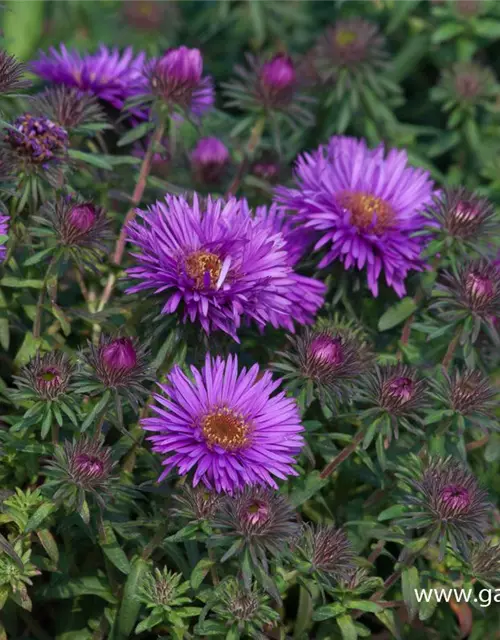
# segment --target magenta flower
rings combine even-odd
[[[137,364],[137,352],[133,342],[130,338],[117,338],[106,344],[102,348],[100,354],[102,365],[109,371],[113,373],[120,372],[129,372],[135,368]]]
[[[164,395],[155,395],[156,405],[151,406],[156,415],[142,420],[143,429],[157,433],[150,437],[155,452],[166,455],[163,463],[165,470],[160,477],[160,481],[175,467],[182,476],[194,469],[193,485],[203,482],[208,488],[231,493],[248,485],[264,485],[277,486],[274,478],[286,479],[288,475],[296,475],[293,465],[304,444],[301,434],[302,428],[296,403],[282,392],[272,396],[282,380],[273,380],[269,372],[260,373],[258,365],[238,370],[237,358],[230,355],[226,361],[218,357],[214,359],[207,355],[205,364],[201,371],[191,366],[192,379],[177,366],[170,372],[166,385],[160,385]]]
[[[195,116],[200,117],[213,106],[215,100],[214,89],[212,79],[208,76],[203,77],[203,60],[199,50],[182,47],[168,50],[161,58],[152,60],[148,65],[146,73],[149,79],[151,92],[159,97],[171,106],[176,106],[189,111]]]
[[[203,204],[195,194],[191,205],[182,197],[167,196],[164,203],[158,202],[148,210],[138,213],[142,223],[136,220],[129,228],[129,240],[138,247],[139,252],[133,253],[138,265],[128,270],[128,275],[140,282],[127,289],[129,293],[152,289],[165,297],[162,314],[180,311],[183,322],[199,322],[205,331],[222,330],[238,340],[236,333],[242,321],[255,321],[261,329],[269,323],[275,326],[293,326],[291,319],[294,315],[299,323],[306,321],[306,313],[315,312],[322,301],[323,286],[315,281],[310,288],[314,295],[312,299],[303,302],[302,311],[295,315],[294,296],[298,285],[306,287],[310,280],[296,275],[291,267],[282,234],[272,231],[252,216],[246,202],[233,199],[228,201],[207,199]]]
[[[315,251],[328,247],[318,267],[324,267],[339,259],[347,270],[354,267],[360,270],[366,269],[368,286],[374,296],[378,296],[378,279],[383,270],[387,284],[401,297],[405,294],[405,279],[409,271],[422,269],[421,251],[424,240],[418,234],[425,225],[423,210],[432,202],[433,186],[428,172],[408,167],[406,152],[392,149],[386,155],[383,146],[373,149],[368,148],[365,141],[347,137],[333,137],[326,147],[320,147],[316,152],[299,157],[296,169],[296,189],[281,187],[277,190],[278,200],[285,206],[295,212],[295,221],[314,231],[316,235]]]
[[[0,236],[7,236],[8,232],[9,224],[9,216],[0,216]],[[4,241],[0,240],[0,263],[2,263],[5,259],[7,251]]]
[[[206,137],[200,139],[197,144],[191,155],[191,160],[192,166],[197,177],[201,182],[210,183],[218,182],[222,176],[230,160],[229,151],[222,141],[215,137]]]
[[[95,54],[80,53],[75,50],[69,50],[61,43],[59,50],[51,47],[48,54],[41,52],[37,60],[31,63],[31,70],[40,77],[53,83],[74,87],[93,94],[103,101],[107,102],[117,109],[121,109],[128,98],[144,92],[145,80],[143,73],[145,58],[145,54],[141,53],[134,57],[133,50],[129,46],[121,55],[118,49],[110,49],[102,44]]]

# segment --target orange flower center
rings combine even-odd
[[[338,196],[338,200],[341,206],[348,210],[351,214],[351,223],[362,230],[371,230],[375,235],[380,235],[390,227],[394,217],[394,211],[390,205],[382,199],[376,196],[360,192],[351,192],[345,191]]]
[[[217,255],[206,251],[195,251],[186,258],[185,267],[187,275],[194,280],[194,285],[196,289],[202,289],[206,287],[208,280],[208,287],[213,289],[216,285],[222,269],[222,262]]]
[[[201,428],[207,443],[210,447],[217,445],[229,451],[234,451],[240,449],[248,443],[250,428],[242,415],[235,412],[228,408],[224,407],[211,412],[201,420]]]

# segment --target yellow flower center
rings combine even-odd
[[[390,205],[382,199],[376,196],[360,192],[346,192],[339,194],[338,200],[341,206],[348,210],[351,214],[351,223],[355,226],[362,230],[369,230],[376,235],[380,235],[390,227],[394,217],[394,211]]]
[[[347,46],[351,44],[356,41],[357,35],[355,32],[347,30],[339,30],[336,34],[335,39],[337,44],[342,47]]]
[[[237,413],[226,407],[222,407],[206,415],[201,421],[201,428],[207,443],[210,447],[217,445],[229,451],[234,451],[243,447],[248,443],[250,428],[242,415]]]
[[[222,262],[218,256],[212,253],[205,251],[196,251],[188,256],[185,261],[186,274],[194,280],[194,285],[196,289],[202,289],[206,287],[206,273],[209,277],[209,288],[215,288],[217,282],[221,272],[222,266]]]

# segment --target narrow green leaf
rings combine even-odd
[[[379,318],[378,329],[381,331],[385,331],[394,327],[406,320],[417,308],[413,299],[409,297],[406,297],[394,305],[393,305]]]
[[[39,527],[46,518],[56,510],[56,506],[53,502],[48,502],[41,505],[40,506],[29,519],[26,525],[24,530],[26,533],[34,530],[39,528]]]
[[[142,584],[145,576],[149,569],[149,563],[137,556],[132,562],[130,571],[124,587],[122,599],[119,608],[115,624],[110,635],[109,640],[128,640],[134,630],[141,606],[138,596],[138,589]]]
[[[116,598],[114,597],[108,584],[104,579],[94,576],[90,576],[74,579],[70,579],[60,582],[55,585],[44,585],[36,591],[37,597],[43,600],[57,600],[73,598],[84,595],[93,595],[101,598],[110,603],[116,603]]]
[[[100,545],[105,555],[116,568],[126,575],[130,573],[131,566],[126,554],[120,546],[117,540],[111,525],[108,521],[104,525],[104,538],[100,540]]]
[[[70,149],[68,153],[72,159],[81,161],[98,168],[112,170],[113,168],[112,164],[108,160],[104,158],[100,155],[96,155],[89,153],[73,149]]]
[[[214,564],[214,562],[208,558],[202,558],[197,564],[193,570],[191,574],[190,580],[191,586],[194,590],[197,590],[201,584],[211,568]]]
[[[343,640],[357,640],[358,636],[354,623],[352,619],[349,615],[342,615],[337,618],[336,621],[340,629],[342,636]]]
[[[120,138],[117,143],[117,146],[120,147],[127,145],[138,140],[154,129],[154,124],[150,122],[146,122],[134,127],[127,132],[122,136]]]
[[[419,574],[416,567],[403,569],[402,576],[402,588],[403,598],[407,607],[410,619],[413,618],[418,610],[418,604],[415,593],[416,588],[418,590],[420,586]]]

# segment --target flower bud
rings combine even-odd
[[[201,52],[197,49],[192,49],[182,46],[169,50],[153,64],[150,73],[151,87],[154,93],[162,98],[168,103],[175,104],[185,108],[189,106],[193,92],[199,85],[202,79],[203,63]]]
[[[96,208],[89,203],[73,206],[68,215],[69,222],[78,232],[85,233],[93,227],[96,219]]]
[[[217,137],[208,137],[200,139],[191,156],[191,160],[195,175],[200,182],[209,183],[217,183],[223,175],[230,159],[229,152],[225,145]]]
[[[296,72],[291,58],[283,54],[279,54],[269,61],[263,64],[260,73],[260,86],[265,101],[269,106],[276,107],[282,107],[286,105],[291,101],[296,83]]]
[[[100,353],[102,362],[104,366],[110,373],[121,372],[129,372],[134,369],[137,364],[137,353],[131,338],[117,338],[102,348]]]
[[[68,136],[66,130],[44,117],[35,117],[29,113],[18,117],[14,122],[12,129],[7,129],[6,140],[16,154],[34,164],[44,164],[66,153],[68,142]]]

